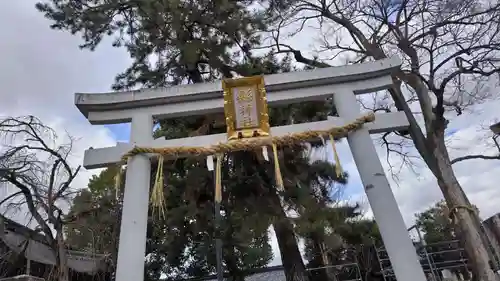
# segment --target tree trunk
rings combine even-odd
[[[58,276],[58,281],[69,281],[69,272],[67,262],[66,250],[64,242],[63,234],[62,229],[58,229],[60,230],[57,230],[56,239],[56,257]]]
[[[307,281],[308,279],[302,259],[293,230],[293,228],[290,222],[286,221],[288,219],[280,219],[273,224],[277,239],[281,255],[283,265],[287,281]]]
[[[234,258],[234,256],[229,256],[231,257],[225,257],[224,261],[225,261],[227,269],[232,281],[244,281],[245,279],[245,275],[238,267]],[[234,249],[233,246],[231,252],[233,252],[234,254]],[[228,254],[228,251],[225,251],[226,255]]]
[[[323,242],[319,241],[314,241],[319,244],[320,253],[321,253],[322,262],[327,278],[328,281],[336,281],[338,280],[336,275],[335,268],[331,267],[332,265],[327,251],[325,246]]]
[[[286,281],[308,281],[308,277],[302,258],[294,232],[293,226],[287,217],[281,205],[278,195],[274,195],[272,199],[275,206],[277,218],[273,224],[281,255],[282,263],[285,271]]]
[[[442,107],[436,105],[435,112],[430,108],[431,104],[428,100],[429,94],[427,89],[420,80],[406,77],[406,81],[410,83],[413,89],[417,92],[425,118],[427,135],[425,139],[420,127],[416,121],[408,106],[405,102],[401,103],[410,123],[409,131],[411,135],[416,148],[436,178],[447,204],[450,209],[459,206],[467,206],[471,207],[468,199],[456,177],[453,170],[445,142],[444,132],[447,120],[443,116]],[[478,279],[484,281],[497,281],[497,277],[489,265],[489,252],[484,242],[477,215],[464,208],[459,208],[456,212],[456,217],[457,227],[462,236],[461,241],[463,244],[472,267],[474,276]],[[396,101],[403,97],[399,83],[395,85],[391,93]]]
[[[355,262],[359,264],[361,275],[364,281],[379,281],[384,279],[382,273],[382,269],[379,262],[377,255],[377,250],[375,244],[368,244],[364,245],[360,245],[356,246],[356,258]]]
[[[270,207],[269,210],[276,219],[272,224],[275,232],[286,277],[286,281],[309,281],[309,278],[305,268],[295,235],[293,226],[283,209],[279,195],[275,193],[274,188],[272,188],[274,182],[268,175],[266,170],[263,165],[260,164],[254,154],[249,158],[245,159],[247,163],[253,163],[256,170],[264,182],[263,187],[266,191],[268,196],[265,197]]]
[[[235,247],[233,243],[233,237],[235,232],[232,222],[231,224],[232,211],[231,207],[225,207],[226,217],[229,220],[227,232],[225,234],[224,241],[227,241],[228,243],[223,244],[223,258],[226,265],[226,268],[229,274],[233,281],[244,281],[245,275],[243,271],[239,268],[235,251]]]
[[[433,171],[437,178],[439,186],[450,209],[460,207],[454,211],[455,217],[455,221],[462,237],[462,241],[473,270],[474,279],[484,281],[498,281],[497,277],[489,265],[489,252],[484,243],[481,231],[477,222],[477,215],[465,208],[459,206],[467,206],[471,207],[468,199],[463,191],[461,186],[456,177],[452,168],[450,158],[444,140],[444,132],[442,130],[433,134],[429,139],[432,143],[434,149],[433,154],[436,159],[436,163],[439,171]]]
[[[330,265],[327,254],[322,248],[322,239],[320,239],[318,234],[314,233],[311,233],[308,238],[311,242],[309,247],[311,247],[310,249],[313,254],[312,260],[309,260],[309,269],[318,268],[322,269],[314,269],[314,281],[328,281],[333,280],[331,274],[331,270],[329,271],[330,268],[324,268]],[[313,265],[311,268],[311,264]]]

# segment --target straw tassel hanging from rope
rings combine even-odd
[[[343,175],[342,167],[341,166],[339,157],[336,149],[335,140],[332,134],[329,134],[330,139],[334,156],[335,164],[335,170],[337,178],[341,178]]]
[[[121,165],[117,165],[117,172],[114,178],[114,182],[115,194],[116,200],[118,200],[120,196],[120,191],[123,174],[123,170]]]
[[[278,157],[277,148],[276,144],[273,141],[272,146],[274,159],[275,173],[276,185],[278,189],[278,190],[282,191],[284,190],[284,186],[282,176],[280,169]]]
[[[164,186],[164,176],[163,167],[164,159],[163,155],[159,155],[158,160],[157,169],[153,188],[150,199],[153,210],[157,210],[160,218],[165,218],[165,209]]]
[[[222,162],[223,154],[217,154],[216,157],[216,166],[215,177],[216,175],[215,182],[215,201],[219,203],[222,201]]]

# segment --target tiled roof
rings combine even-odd
[[[284,272],[281,268],[277,270],[257,273],[250,275],[245,278],[245,281],[284,281],[286,280]],[[205,281],[217,281],[217,279],[209,279]]]
[[[284,281],[286,280],[284,271],[283,266],[279,265],[280,266],[273,266],[264,268],[254,269],[249,275],[245,277],[245,281]],[[212,275],[207,277],[199,278],[191,278],[183,281],[217,281],[216,275]],[[227,275],[224,279],[225,281],[228,280]]]

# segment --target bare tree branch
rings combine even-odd
[[[485,155],[467,155],[465,156],[459,157],[452,160],[451,159],[451,164],[454,164],[461,161],[475,159],[494,160],[500,160],[500,155],[491,156]]]
[[[415,149],[436,178],[439,186],[450,208],[470,204],[454,173],[451,164],[468,159],[498,159],[498,156],[488,156],[470,155],[451,160],[448,152],[445,131],[450,121],[445,113],[453,109],[460,116],[466,107],[495,93],[492,84],[500,72],[500,4],[494,2],[467,0],[447,2],[432,0],[406,0],[395,3],[377,0],[360,1],[310,0],[296,0],[281,12],[281,20],[279,28],[290,27],[292,23],[302,25],[311,19],[303,16],[322,15],[320,20],[322,44],[320,53],[328,53],[331,58],[337,58],[339,54],[350,55],[353,61],[366,58],[378,60],[397,55],[403,60],[402,70],[393,74],[393,87],[389,92],[394,102],[389,106],[377,107],[373,110],[396,109],[404,112],[410,124],[408,131]],[[464,243],[472,262],[477,279],[492,281],[497,279],[488,264],[489,259],[486,246],[476,238],[481,236],[478,216],[465,210],[460,210],[456,213],[459,231],[467,234]],[[399,164],[404,163],[411,169],[414,164],[407,159],[407,149],[389,134],[381,139],[388,153],[397,154],[403,160],[395,165],[389,163],[392,170],[399,170]],[[423,122],[417,121],[414,110],[423,117]],[[283,42],[276,40],[274,48],[283,47]],[[293,47],[287,45],[286,50],[292,53]],[[309,63],[298,55],[299,62]],[[322,67],[309,62],[311,67]]]
[[[3,142],[1,146],[5,149],[0,153],[0,168],[3,173],[0,182],[8,185],[18,190],[4,199],[0,203],[9,207],[27,207],[29,213],[35,220],[38,226],[42,231],[47,242],[51,246],[57,261],[58,277],[59,281],[69,281],[65,243],[63,236],[63,226],[65,222],[62,217],[63,212],[59,204],[70,197],[74,193],[71,189],[73,182],[79,171],[80,167],[72,168],[68,160],[72,145],[72,138],[69,144],[57,145],[57,137],[54,131],[32,115],[26,117],[11,117],[0,120],[0,137]],[[22,195],[23,201],[12,202],[18,195]]]

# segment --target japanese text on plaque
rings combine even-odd
[[[233,95],[235,110],[235,125],[236,129],[242,129],[258,127],[259,123],[256,92],[256,88],[252,87],[240,87],[236,88],[233,88]]]

